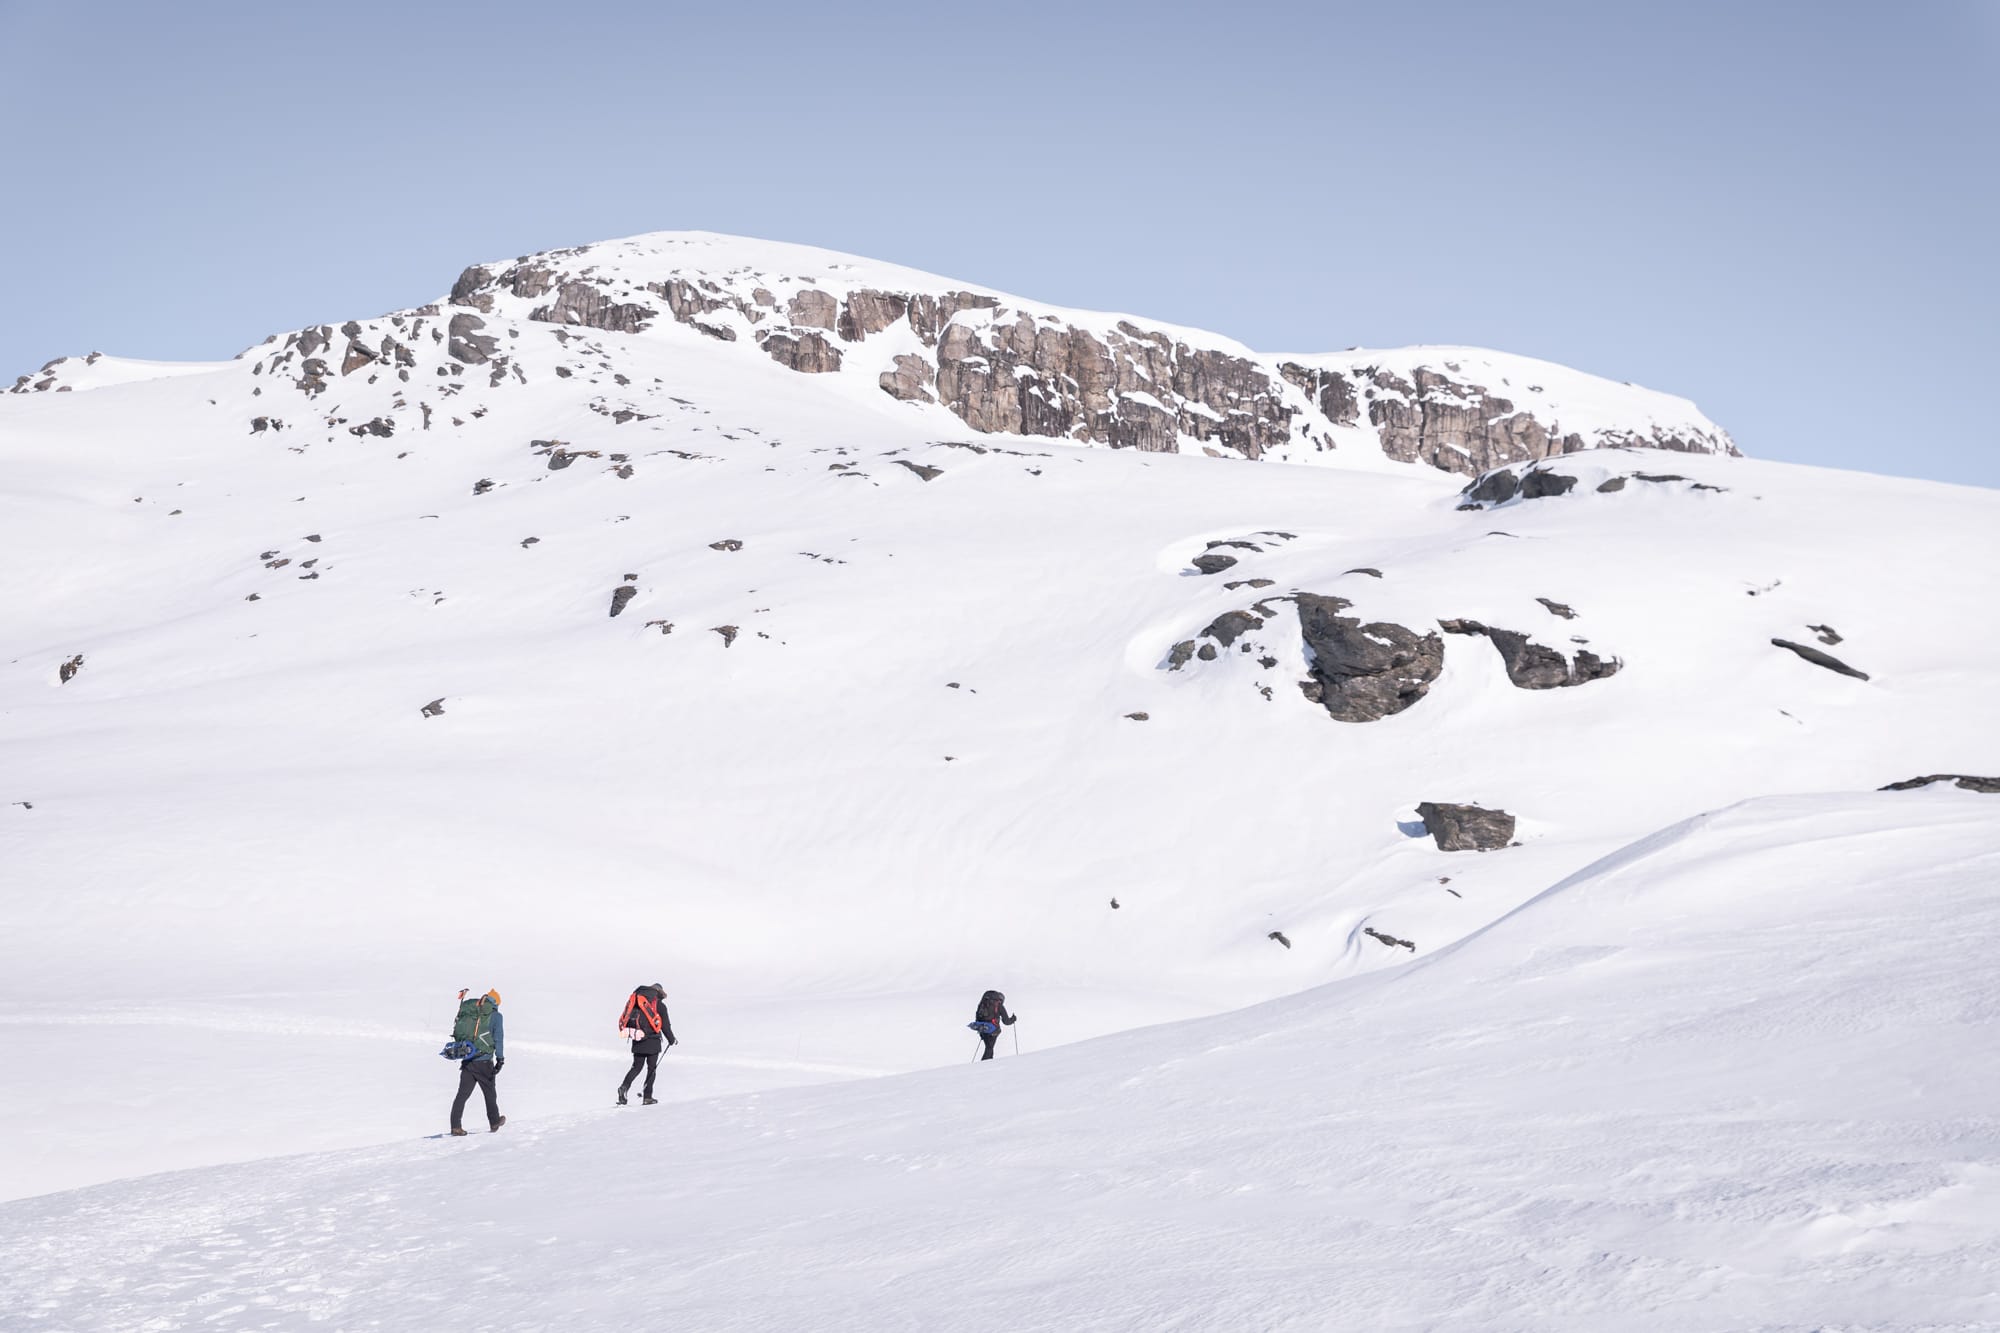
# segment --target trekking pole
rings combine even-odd
[[[1018,1019],[1014,1029],[1013,1034],[1015,1054],[1020,1054],[1019,1046],[1019,1042]]]

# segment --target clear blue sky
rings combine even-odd
[[[227,357],[278,329],[377,313],[439,295],[466,263],[644,231],[694,227],[827,245],[1073,306],[1121,310],[1217,330],[1269,351],[1467,342],[1539,356],[1692,397],[1757,456],[2000,486],[2000,282],[2000,0],[1911,0],[1907,3],[1398,3],[628,4],[29,4],[0,0],[0,243],[8,297],[0,325],[0,381],[82,350],[183,360]]]

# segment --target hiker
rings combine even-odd
[[[994,1050],[1001,1025],[1014,1025],[1017,1017],[1007,1012],[1004,993],[988,990],[982,997],[977,1007],[972,1027],[979,1032],[984,1045],[984,1052],[980,1060],[990,1060],[994,1058]]]
[[[621,1014],[619,1032],[631,1040],[632,1064],[617,1092],[617,1105],[628,1105],[627,1093],[643,1067],[646,1076],[642,1089],[642,1105],[652,1105],[657,1102],[653,1095],[658,1062],[663,1042],[667,1048],[677,1044],[664,1003],[666,993],[661,982],[635,988]]]
[[[452,1035],[455,1045],[471,1051],[461,1060],[459,1088],[451,1109],[450,1132],[451,1136],[464,1136],[467,1132],[462,1125],[463,1112],[475,1086],[482,1091],[491,1132],[496,1132],[507,1121],[498,1111],[495,1077],[505,1064],[503,1019],[499,1009],[501,997],[496,988],[476,999],[466,1000],[462,990],[459,1011]]]

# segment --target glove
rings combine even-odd
[[[677,1039],[670,1037],[667,1040],[667,1046],[670,1048],[678,1044]]]
[[[1003,1023],[1010,1026],[1014,1024],[1018,1016],[1009,1015],[1003,1017]]]
[[[504,1069],[505,1059],[501,1058],[496,1061],[495,1066],[495,1071],[496,1073]]]

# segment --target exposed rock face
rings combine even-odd
[[[65,684],[75,677],[82,668],[84,663],[84,658],[82,654],[77,654],[61,663],[58,670],[59,684]]]
[[[839,371],[843,353],[820,333],[805,333],[796,337],[783,334],[772,334],[764,343],[765,350],[778,363],[801,373],[825,373]]]
[[[1892,791],[1918,789],[1934,783],[1949,782],[1963,790],[1988,794],[2000,794],[2000,778],[1953,774],[1934,774],[1888,784],[1879,790]]]
[[[1490,810],[1474,805],[1423,802],[1418,805],[1417,813],[1440,849],[1446,851],[1478,850],[1482,851],[1505,847],[1512,841],[1516,826],[1516,817],[1502,810]]]
[[[893,370],[883,372],[877,379],[883,391],[893,397],[905,401],[935,402],[930,386],[935,383],[935,375],[929,363],[921,357],[911,354],[900,354],[895,358]]]
[[[609,608],[609,616],[615,617],[622,613],[628,602],[637,595],[637,589],[630,586],[619,586],[612,592]]]
[[[1054,310],[917,278],[842,282],[841,274],[869,267],[822,252],[713,238],[648,237],[541,254],[461,272],[445,305],[418,307],[378,321],[352,321],[341,329],[339,374],[374,376],[391,367],[401,383],[432,369],[449,381],[466,365],[491,364],[491,387],[525,379],[521,366],[498,352],[529,321],[626,334],[646,333],[665,318],[724,342],[753,343],[782,367],[806,374],[865,372],[891,398],[919,405],[940,404],[975,431],[1052,437],[1107,447],[1297,461],[1363,440],[1395,457],[1475,476],[1498,466],[1610,445],[1734,453],[1728,438],[1679,400],[1590,381],[1554,366],[1472,350],[1343,354],[1284,360],[1253,354],[1219,336]],[[282,349],[254,358],[252,374],[280,370],[311,397],[328,388],[331,325],[295,333]],[[1607,394],[1632,393],[1634,426],[1559,427],[1569,392],[1591,394],[1590,422],[1602,422]],[[68,388],[69,362],[63,359],[17,385],[19,392]],[[431,342],[446,342],[450,364],[435,368],[424,360],[426,323]],[[614,377],[617,348],[592,348]],[[1556,493],[1552,481],[1529,478],[1530,493]],[[571,378],[580,368],[559,364],[554,374]]]
[[[1453,634],[1487,637],[1499,652],[1510,680],[1516,687],[1524,689],[1546,689],[1573,686],[1615,675],[1623,666],[1617,658],[1606,660],[1585,649],[1579,649],[1573,661],[1560,651],[1532,641],[1525,633],[1489,627],[1477,621],[1453,619],[1439,622],[1441,630]]]
[[[1223,572],[1238,563],[1237,558],[1210,550],[1192,559],[1191,563],[1202,575],[1211,575]]]
[[[1869,675],[1848,665],[1839,659],[1816,648],[1773,637],[1771,644],[1787,649],[1807,661],[1843,675],[1865,681],[1870,679]]]
[[[615,303],[607,293],[588,283],[572,281],[560,285],[556,303],[533,310],[529,317],[534,320],[564,325],[581,326],[626,333],[642,331],[658,313],[652,308],[635,303]]]
[[[480,332],[485,328],[485,321],[477,315],[460,313],[453,315],[449,325],[448,353],[453,359],[466,364],[483,364],[497,351],[497,338]]]
[[[1312,678],[1301,687],[1336,720],[1359,722],[1376,720],[1405,710],[1420,700],[1441,671],[1444,647],[1436,632],[1419,635],[1405,626],[1382,622],[1364,624],[1357,618],[1340,615],[1353,604],[1338,597],[1299,592],[1296,599],[1303,640],[1312,663]]]

